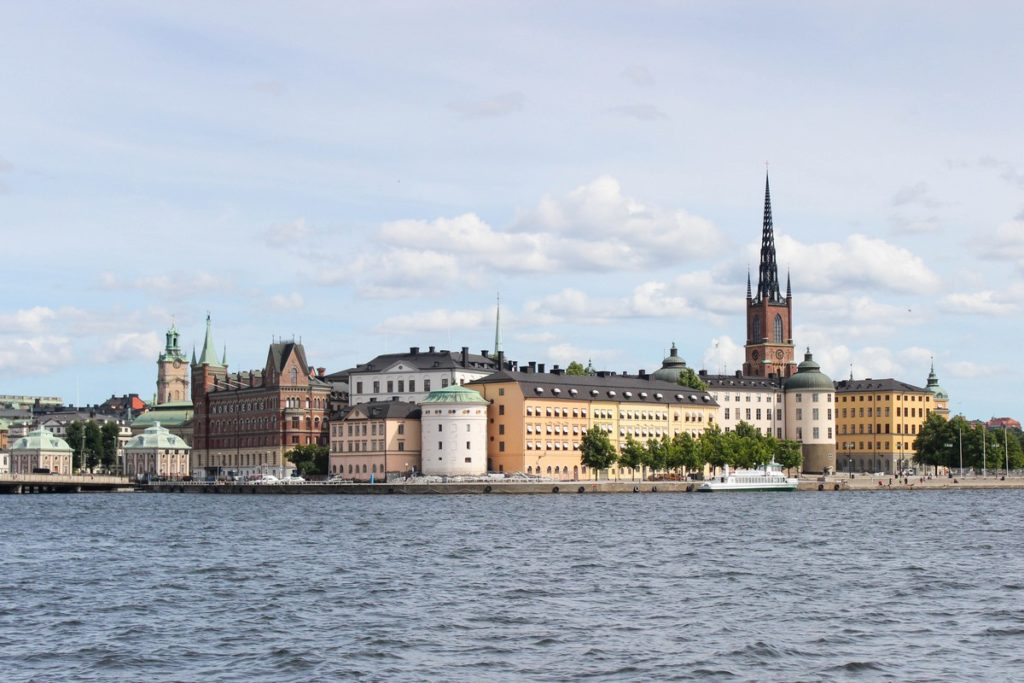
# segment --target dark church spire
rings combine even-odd
[[[766,181],[762,241],[760,256],[759,277],[756,300],[781,301],[778,273],[774,239],[769,180],[766,173]]]

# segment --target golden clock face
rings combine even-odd
[[[173,362],[173,366],[175,369],[180,368],[181,364],[180,360],[176,360]]]
[[[752,359],[756,361],[758,359],[759,355],[758,351],[754,350],[751,354]]]

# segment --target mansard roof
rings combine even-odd
[[[415,403],[403,401],[378,401],[358,404],[344,408],[335,419],[347,420],[352,419],[419,419],[421,412],[420,407]]]
[[[875,379],[868,378],[859,380],[844,380],[833,382],[837,393],[866,392],[878,391],[885,392],[929,393],[927,389],[891,378]]]
[[[467,348],[462,351],[436,350],[432,347],[427,351],[422,351],[417,347],[413,347],[407,352],[383,354],[377,356],[370,361],[356,366],[348,371],[349,374],[382,372],[401,362],[406,363],[421,371],[440,369],[457,369],[461,368],[484,371],[494,370],[498,367],[496,361],[486,356],[469,353]],[[462,361],[465,354],[465,363]]]
[[[707,392],[674,383],[652,379],[650,375],[637,376],[600,373],[594,375],[578,376],[562,374],[513,371],[504,370],[470,382],[466,385],[514,382],[518,384],[526,397],[539,397],[566,400],[607,401],[717,406],[717,402]]]

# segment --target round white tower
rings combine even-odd
[[[450,476],[467,475],[482,475],[486,473],[487,451],[487,408],[490,403],[477,392],[458,385],[454,385],[431,392],[420,404],[421,410],[421,436],[422,472],[426,475]]]

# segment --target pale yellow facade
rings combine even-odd
[[[559,376],[527,374],[529,386],[515,380],[475,382],[466,384],[490,401],[488,412],[488,470],[495,472],[532,474],[569,480],[588,477],[587,469],[580,462],[580,444],[583,433],[595,425],[604,430],[617,450],[621,450],[629,436],[641,442],[685,432],[697,437],[713,422],[718,405],[704,392],[658,382],[649,382],[631,388],[558,384]],[[626,468],[621,471],[613,467],[608,473],[611,477],[631,477],[634,473]],[[547,385],[541,388],[535,385],[539,378]]]
[[[376,410],[373,402],[350,409],[342,419],[330,422],[329,475],[359,481],[384,481],[388,472],[391,476],[413,474],[421,471],[421,426],[419,409],[411,410],[403,416],[390,415],[386,409]]]
[[[873,380],[851,381],[838,382],[836,397],[836,442],[837,468],[841,471],[891,474],[914,466],[913,459],[916,453],[914,442],[929,414],[940,409],[933,394],[926,390],[890,380]]]

